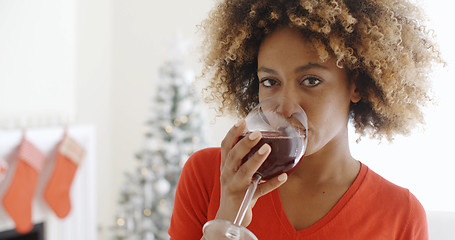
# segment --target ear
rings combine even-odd
[[[361,97],[359,92],[356,87],[355,89],[354,87],[353,93],[352,91],[350,101],[354,103],[356,103],[360,101],[361,99]]]
[[[359,74],[360,73],[356,72],[351,76],[350,82],[351,81],[350,85],[351,95],[350,100],[352,103],[356,103],[360,101],[361,100],[361,96],[360,93],[357,88],[357,82],[359,78]]]

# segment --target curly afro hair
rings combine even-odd
[[[201,26],[206,33],[203,76],[210,78],[208,101],[219,102],[218,110],[235,114],[241,117],[246,115],[258,102],[257,58],[259,47],[264,38],[277,27],[285,25],[298,30],[310,41],[318,51],[321,62],[331,57],[337,58],[337,67],[344,67],[355,82],[362,99],[357,103],[350,103],[350,117],[359,136],[368,135],[373,138],[392,140],[395,134],[408,134],[414,127],[424,122],[421,108],[431,101],[428,74],[433,62],[442,62],[432,35],[423,25],[423,16],[419,8],[404,0],[252,0],[226,0],[218,3]]]

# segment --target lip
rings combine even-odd
[[[307,131],[307,139],[308,137],[309,135],[310,137],[310,133],[312,132],[312,130],[308,128]]]

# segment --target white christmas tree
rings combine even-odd
[[[144,145],[141,151],[136,154],[138,165],[135,174],[126,173],[126,184],[121,188],[120,206],[113,229],[114,239],[123,240],[141,240],[170,239],[167,232],[171,216],[176,185],[182,168],[189,155],[205,145],[205,122],[198,98],[192,85],[195,75],[189,70],[185,60],[185,51],[188,44],[178,35],[173,44],[174,48],[170,51],[169,58],[160,68],[155,101],[146,125]]]

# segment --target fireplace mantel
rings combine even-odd
[[[96,229],[95,188],[96,184],[95,171],[95,147],[95,128],[92,126],[72,126],[68,128],[68,134],[85,148],[86,154],[76,173],[70,192],[72,208],[70,213],[65,219],[59,219],[52,211],[42,197],[42,193],[51,174],[53,169],[53,164],[56,154],[56,146],[63,136],[64,132],[64,128],[60,127],[33,129],[27,129],[26,132],[27,139],[31,142],[46,155],[46,163],[39,177],[32,208],[33,223],[44,223],[45,240],[96,240]],[[0,183],[0,199],[2,199],[5,192],[9,186],[16,164],[15,155],[23,134],[23,130],[10,130],[4,131],[0,130],[0,160],[6,160],[9,164],[5,177]],[[14,223],[0,204],[0,231],[5,231],[14,229]]]

